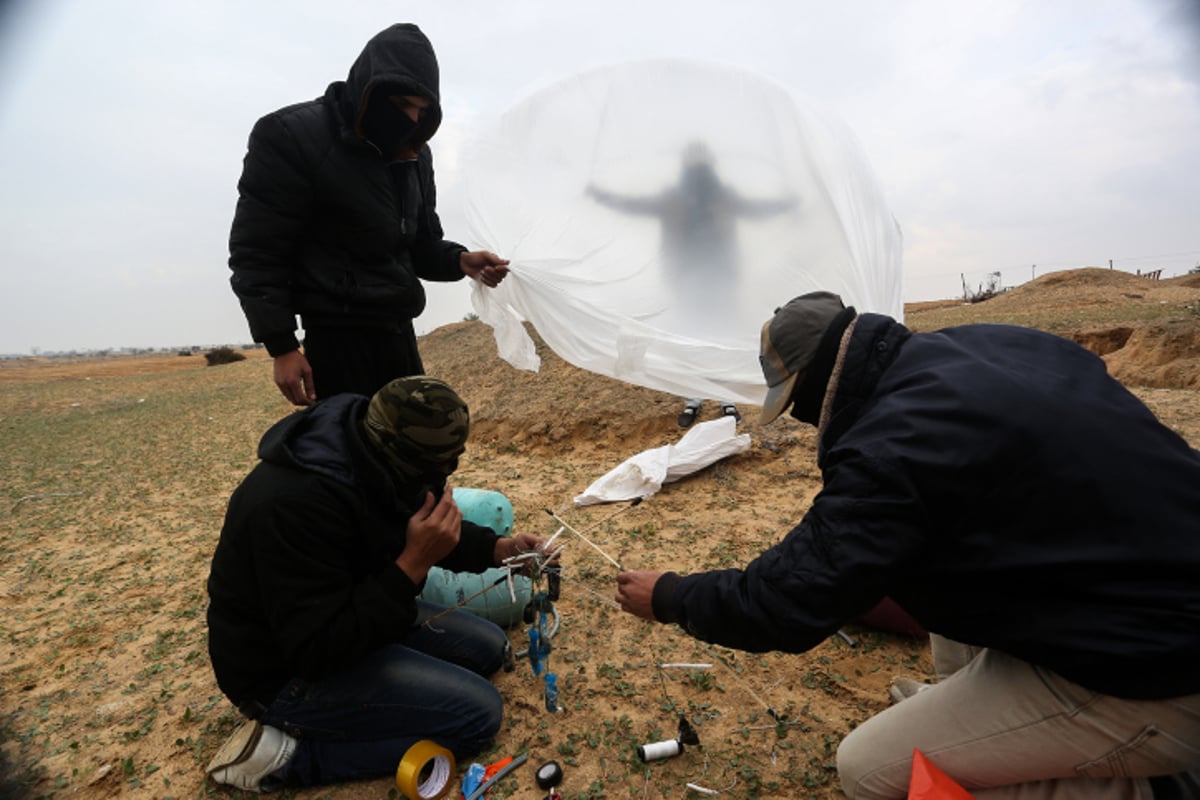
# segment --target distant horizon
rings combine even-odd
[[[14,352],[0,353],[0,360],[10,360],[22,358],[49,358],[79,356],[95,356],[105,354],[128,355],[151,354],[166,354],[186,349],[196,351],[187,355],[202,355],[205,351],[223,347],[228,347],[244,350],[261,350],[264,346],[247,338],[243,340],[194,344],[154,345],[124,345],[54,350],[31,348],[29,352]],[[999,284],[1002,291],[1008,291],[1023,286],[1047,275],[1065,272],[1093,269],[1126,273],[1135,277],[1144,277],[1153,273],[1155,269],[1129,271],[1118,267],[1088,265],[1088,266],[1048,269],[1021,283]],[[420,327],[421,317],[415,321],[418,325],[417,337],[425,336],[443,327],[471,320],[473,312],[467,311],[459,319],[448,319],[426,327]],[[905,306],[921,303],[956,301],[970,302],[963,295],[903,301]],[[1200,271],[1200,263],[1193,267],[1175,274],[1162,274],[1158,280],[1164,281],[1182,277]]]

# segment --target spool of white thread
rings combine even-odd
[[[647,762],[671,757],[681,754],[683,747],[679,740],[672,739],[643,745],[637,746],[637,755],[642,761]]]

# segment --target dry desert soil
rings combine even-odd
[[[241,362],[209,368],[201,355],[0,361],[0,792],[5,798],[181,798],[238,796],[204,781],[203,766],[239,720],[214,683],[206,651],[205,580],[228,495],[254,463],[257,438],[291,409],[271,384],[269,358],[252,349]],[[598,553],[576,541],[568,544],[552,662],[560,682],[560,713],[545,711],[539,681],[525,662],[495,679],[506,701],[506,719],[495,747],[481,762],[526,753],[528,762],[492,791],[491,797],[543,797],[533,783],[533,767],[552,758],[563,766],[565,798],[683,798],[693,783],[732,798],[839,798],[833,759],[840,738],[885,705],[892,676],[927,677],[932,669],[925,641],[856,626],[806,654],[744,654],[694,641],[672,626],[650,624],[620,612],[612,603],[614,570]],[[434,330],[420,342],[428,370],[456,386],[472,407],[472,442],[455,483],[501,491],[513,501],[517,529],[548,536],[557,529],[548,508],[626,565],[687,571],[742,565],[798,522],[819,487],[812,428],[785,419],[763,427],[750,407],[739,431],[751,435],[751,449],[666,487],[643,503],[575,508],[572,499],[598,477],[637,452],[679,441],[677,398],[577,370],[538,342],[542,370],[522,373],[498,358],[489,328],[469,320]],[[981,320],[1027,325],[1075,339],[1104,357],[1111,372],[1194,446],[1200,446],[1200,275],[1157,281],[1102,268],[1051,274],[981,303],[937,302],[908,305],[905,322],[918,331]],[[398,797],[393,781],[385,778],[340,786],[283,792],[282,797],[347,799]],[[701,744],[674,758],[643,764],[635,747],[674,737],[681,712],[693,723]],[[660,670],[663,662],[713,664],[711,669]],[[525,625],[512,629],[513,644],[524,647]]]

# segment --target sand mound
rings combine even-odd
[[[1128,306],[1148,302],[1153,302],[1190,299],[1196,300],[1197,295],[1190,287],[1167,281],[1156,281],[1122,271],[1097,268],[1084,268],[1047,274],[985,302],[997,309],[1022,313],[1052,309],[1069,317],[1070,311],[1091,306]]]
[[[950,325],[984,322],[1015,324],[1047,330],[1080,343],[1105,359],[1111,374],[1129,386],[1165,388],[1200,388],[1200,275],[1188,275],[1161,281],[1120,271],[1097,268],[1086,268],[1049,274],[983,302],[973,304],[951,301],[912,304],[906,308],[906,323],[915,330],[933,330]]]
[[[1128,337],[1122,346],[1104,354],[1110,373],[1128,385],[1162,388],[1181,388],[1200,389],[1200,320],[1192,319],[1130,329]]]
[[[578,369],[558,357],[530,327],[542,365],[537,373],[517,369],[498,358],[490,327],[480,322],[463,322],[439,328],[422,339],[421,347],[426,369],[453,384],[471,407],[472,439],[535,452],[571,451],[579,444],[600,452],[611,447],[622,453],[629,449],[621,444],[631,439],[640,442],[661,439],[665,445],[674,433],[674,419],[683,405],[678,398]]]

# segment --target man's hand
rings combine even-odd
[[[488,251],[470,251],[460,254],[460,267],[465,275],[481,282],[489,288],[496,288],[508,273],[509,260],[501,258],[495,254]]]
[[[313,382],[312,370],[305,356],[297,349],[275,357],[273,366],[275,383],[287,400],[297,406],[308,406],[317,400]]]
[[[494,566],[501,566],[504,560],[518,555],[522,553],[541,549],[543,543],[541,539],[531,534],[523,533],[508,537],[501,537],[496,543],[494,553]]]
[[[410,518],[407,526],[405,547],[395,562],[415,584],[419,584],[425,579],[430,568],[447,556],[456,547],[461,534],[462,514],[454,500],[452,488],[447,487],[441,499],[435,503],[433,493],[427,493],[423,504]]]
[[[658,580],[664,573],[658,570],[635,570],[618,573],[616,601],[624,611],[647,620],[656,621],[653,613],[652,600],[654,587]]]

